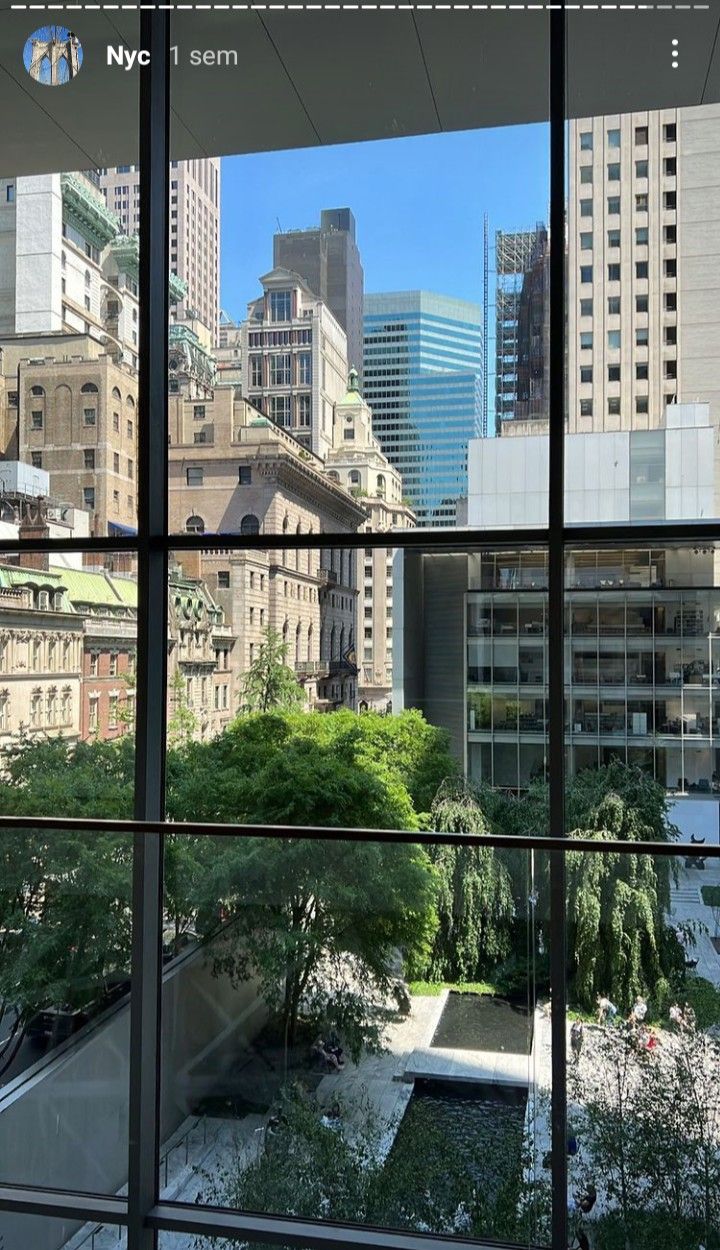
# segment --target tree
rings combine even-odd
[[[478,981],[510,955],[512,947],[515,906],[510,875],[500,855],[491,847],[445,845],[441,840],[428,851],[437,872],[439,885],[437,907],[439,921],[428,966],[428,974],[432,980]],[[440,787],[431,808],[431,827],[441,833],[487,834],[488,826],[472,790],[465,782],[449,781]]]
[[[186,683],[181,671],[177,669],[169,683],[171,710],[167,725],[167,741],[170,748],[186,747],[194,738],[198,728],[198,719],[192,708],[187,692]]]
[[[81,833],[71,830],[6,829],[0,844],[0,1005],[5,1039],[0,1052],[0,1074],[9,1068],[21,1046],[30,1020],[39,1010],[53,1005],[80,1008],[101,994],[108,975],[127,970],[130,956],[132,839],[111,833]],[[21,743],[6,764],[7,776],[0,785],[0,809],[4,814],[25,816],[48,812],[66,816],[128,817],[132,815],[133,753],[131,742],[69,744],[61,738]]]
[[[241,711],[267,712],[276,709],[287,710],[304,707],[306,703],[305,693],[287,663],[288,645],[275,630],[268,627],[259,646],[257,656],[250,665],[242,680],[241,698]]]

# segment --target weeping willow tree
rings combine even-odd
[[[436,906],[439,921],[428,965],[428,974],[433,980],[474,981],[483,977],[511,954],[515,908],[510,874],[500,855],[490,846],[444,844],[441,840],[429,853],[439,876]],[[488,834],[489,829],[482,811],[472,791],[464,782],[453,780],[442,784],[431,807],[431,828],[440,833]]]
[[[683,949],[666,920],[669,904],[669,870],[666,862],[645,853],[615,853],[601,854],[573,852],[567,855],[568,943],[575,999],[583,1006],[592,1010],[598,994],[607,994],[621,1008],[628,1009],[638,994],[650,994],[656,1008],[662,1008],[670,992],[669,977],[682,972],[684,961]],[[575,830],[570,836],[601,840],[636,840],[643,835],[639,828],[633,839],[634,814],[630,805],[617,794],[606,795],[592,814],[593,827]]]

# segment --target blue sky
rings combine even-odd
[[[349,206],[354,212],[367,292],[422,288],[477,301],[482,299],[482,215],[488,212],[491,242],[496,229],[525,229],[547,218],[549,129],[545,124],[464,132],[225,158],[222,164],[221,305],[233,318],[244,318],[247,302],[259,293],[258,277],[272,266],[272,236],[279,220],[284,230],[318,224],[321,208]]]

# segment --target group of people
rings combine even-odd
[[[669,1018],[672,1024],[681,1032],[693,1032],[696,1027],[696,1014],[690,1003],[686,1002],[682,1008],[676,1003],[669,1009]]]
[[[332,1034],[327,1041],[321,1035],[317,1037],[311,1048],[312,1056],[324,1062],[328,1070],[336,1072],[344,1068],[345,1063],[343,1050],[336,1035]]]

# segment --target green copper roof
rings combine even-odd
[[[111,251],[120,272],[125,273],[137,281],[139,277],[139,236],[135,234],[131,236],[118,234],[112,244]],[[168,286],[170,302],[175,303],[184,298],[187,292],[187,283],[175,274],[170,273]]]
[[[362,397],[359,388],[358,374],[356,368],[351,368],[348,377],[347,391],[343,399],[335,406],[356,406],[362,403]]]
[[[63,212],[68,222],[74,226],[90,244],[102,251],[118,235],[119,227],[118,219],[106,206],[104,202],[84,179],[72,173],[62,173],[61,178]]]

